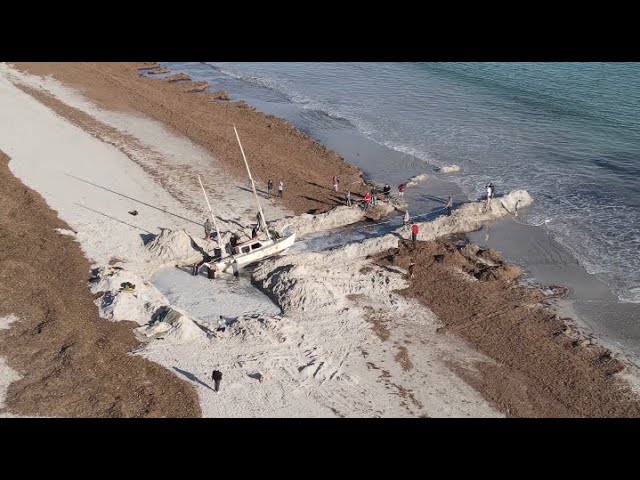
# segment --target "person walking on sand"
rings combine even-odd
[[[214,382],[214,388],[215,392],[218,392],[220,387],[220,383],[222,379],[222,373],[218,370],[214,370],[212,373],[212,379]]]
[[[414,278],[414,274],[415,262],[412,260],[408,268],[409,278]]]
[[[334,191],[337,192],[338,192],[339,185],[339,181],[338,177],[334,175],[332,178],[332,186]]]
[[[282,179],[281,179],[278,184],[278,196],[279,198],[283,198],[283,183]]]
[[[371,201],[371,196],[369,192],[366,192],[364,196],[364,211],[367,211],[369,207],[369,205]]]
[[[269,178],[267,185],[268,198],[271,198],[273,187],[273,181],[270,179]]]
[[[448,198],[448,201],[446,205],[447,212],[447,216],[450,216],[451,214],[451,210],[453,202],[452,203],[452,198],[450,195]]]
[[[416,242],[419,231],[419,227],[417,223],[414,222],[411,227],[412,239],[414,249],[415,247],[415,242]]]
[[[406,210],[403,217],[403,226],[406,231],[409,227],[409,223],[410,219],[408,210]]]
[[[204,223],[205,239],[205,240],[209,240],[210,238],[211,233],[212,229],[212,223],[210,219],[208,217]]]
[[[349,189],[347,188],[345,191],[345,199],[346,205],[350,207],[352,206],[351,197],[351,193]]]

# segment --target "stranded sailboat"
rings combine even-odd
[[[254,197],[257,203],[259,220],[259,226],[263,232],[264,238],[260,235],[256,238],[237,244],[231,247],[230,255],[225,257],[225,249],[220,243],[220,235],[214,218],[214,224],[216,228],[217,236],[222,258],[215,263],[216,270],[220,272],[228,272],[232,271],[236,273],[242,268],[248,265],[278,254],[282,253],[294,244],[296,236],[292,226],[287,224],[280,232],[270,232],[266,227],[267,223],[257,194],[255,186],[243,148],[237,131],[234,124],[234,130],[250,180]],[[211,213],[211,208],[207,198],[207,203]]]

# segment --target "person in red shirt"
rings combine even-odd
[[[404,195],[404,194],[406,187],[404,183],[398,186],[398,195],[401,199]]]
[[[413,246],[415,249],[415,244],[419,230],[418,224],[414,222],[411,227],[412,236]]]
[[[364,196],[364,210],[365,212],[368,208],[371,201],[371,194],[368,192],[366,192]]]

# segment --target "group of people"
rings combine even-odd
[[[284,184],[282,179],[280,179],[277,186],[278,194],[277,193],[278,198],[282,198],[283,196],[283,190]],[[273,190],[273,186],[274,186],[273,182],[270,178],[267,183],[267,194],[268,198],[271,198]]]

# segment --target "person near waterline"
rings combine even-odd
[[[412,239],[413,245],[415,249],[415,243],[417,239],[417,236],[419,232],[419,228],[417,223],[414,222],[411,227]]]
[[[368,211],[367,210],[369,207],[371,200],[371,194],[368,192],[366,192],[364,196],[364,211]]]
[[[212,373],[212,379],[214,382],[214,388],[215,392],[218,392],[219,390],[220,385],[222,377],[222,373],[218,370],[214,370]]]
[[[204,223],[205,239],[209,241],[212,229],[212,223],[210,219],[208,218],[207,218]]]
[[[403,226],[405,230],[408,229],[410,219],[408,210],[406,210],[403,217]]]
[[[269,178],[267,185],[268,198],[271,198],[273,187],[273,181],[270,179]]]
[[[494,196],[494,187],[492,182],[486,185],[487,196],[486,203],[487,209],[490,205],[491,200]]]
[[[412,259],[411,262],[408,268],[409,277],[412,278],[414,278],[414,273],[415,263]]]
[[[404,196],[405,188],[406,190],[406,185],[403,183],[398,186],[398,197],[401,198]]]
[[[282,179],[281,179],[278,184],[278,197],[281,198],[283,197],[283,183]]]
[[[387,183],[386,182],[383,188],[383,193],[386,201],[389,201],[390,199],[391,188],[389,184]]]
[[[447,212],[447,216],[450,216],[451,214],[452,203],[452,198],[450,195],[448,198],[448,201],[446,205]]]
[[[349,189],[347,188],[345,191],[345,201],[347,206],[352,206],[351,197],[351,193]]]

